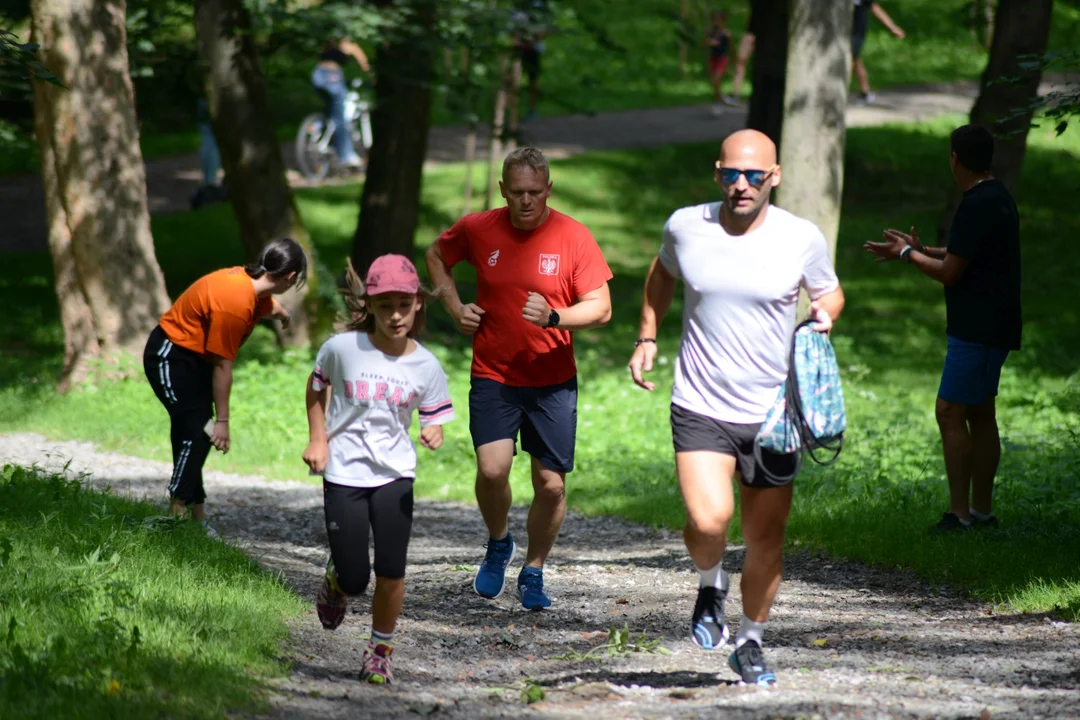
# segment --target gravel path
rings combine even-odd
[[[476,508],[461,504],[418,502],[408,573],[408,591],[397,643],[397,683],[390,689],[361,685],[355,675],[370,623],[368,598],[358,600],[344,625],[332,634],[321,629],[313,611],[295,623],[289,650],[293,674],[273,685],[269,718],[415,717],[458,718],[531,717],[730,718],[1074,718],[1080,716],[1080,627],[1042,616],[997,615],[992,608],[927,585],[908,573],[877,570],[798,552],[788,554],[785,580],[766,635],[767,650],[781,681],[773,691],[737,685],[726,665],[726,653],[706,653],[691,646],[686,630],[696,582],[678,535],[610,519],[569,515],[545,577],[556,605],[543,613],[526,613],[508,593],[495,602],[481,600],[471,590],[472,571],[482,555],[483,528]],[[213,472],[208,474],[209,519],[225,538],[284,576],[300,595],[313,601],[327,553],[318,486]],[[96,483],[116,492],[163,500],[169,465],[100,451],[87,442],[51,442],[33,434],[0,436],[0,464],[10,462],[92,473]],[[630,652],[613,658],[565,659],[569,647],[580,653],[603,644],[613,623],[662,641],[669,654]],[[526,707],[520,697],[528,679],[541,685],[545,698]],[[724,565],[738,576],[743,550],[733,546]],[[737,627],[740,604],[735,576],[729,614]],[[524,513],[516,507],[511,526],[524,539]]]

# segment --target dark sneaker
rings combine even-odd
[[[491,599],[497,598],[502,594],[504,587],[506,570],[514,555],[515,545],[512,537],[509,533],[503,541],[489,540],[486,546],[486,556],[479,569],[474,581],[474,589],[480,596]]]
[[[974,515],[971,515],[972,525],[978,528],[997,528],[999,525],[998,520],[994,514],[980,518],[979,518]]]
[[[974,523],[965,523],[959,519],[959,517],[949,511],[943,514],[941,520],[930,529],[933,534],[940,534],[954,532],[962,532],[970,530],[974,527]]]
[[[544,590],[543,576],[542,569],[528,567],[524,567],[519,574],[517,581],[517,591],[524,607],[529,610],[540,610],[551,606],[551,602]]]
[[[762,648],[759,644],[753,641],[747,641],[733,652],[729,657],[729,665],[732,670],[741,676],[743,683],[766,687],[775,685],[777,681],[775,673],[769,667],[765,661]]]
[[[692,641],[699,647],[706,650],[712,650],[726,643],[729,637],[729,628],[725,620],[724,605],[727,590],[709,586],[699,588],[691,622],[690,633]]]

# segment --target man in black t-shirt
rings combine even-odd
[[[933,529],[938,532],[966,529],[976,525],[997,525],[991,506],[993,484],[1001,453],[995,407],[1001,368],[1009,352],[1021,347],[1021,265],[1018,210],[1007,188],[989,173],[995,144],[987,128],[968,124],[952,132],[950,161],[953,177],[965,194],[950,227],[947,248],[924,247],[913,229],[910,235],[894,230],[885,230],[886,242],[867,242],[864,247],[881,261],[902,259],[945,286],[948,347],[936,408],[950,489],[950,509]]]

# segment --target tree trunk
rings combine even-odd
[[[141,353],[147,336],[170,305],[163,276],[155,256],[147,203],[145,170],[141,153],[128,60],[124,0],[34,0],[31,7],[33,41],[41,45],[41,59],[66,88],[34,81],[35,121],[45,190],[50,252],[53,257],[57,296],[65,335],[65,365],[59,388],[62,392],[86,375],[90,358],[114,359],[122,352]]]
[[[489,139],[488,168],[488,174],[484,206],[484,210],[491,210],[499,174],[504,156],[503,143],[502,139],[504,130],[503,122],[506,113],[507,95],[506,89],[507,85],[507,59],[505,54],[498,59],[497,83],[492,124]]]
[[[431,39],[435,33],[436,0],[413,0],[403,7],[409,16],[378,51],[375,61],[376,83],[376,102],[372,117],[373,135],[357,230],[354,237],[352,260],[358,270],[362,273],[376,256],[391,252],[413,257],[414,234],[418,219],[423,166],[426,155],[431,110],[435,52]]]
[[[218,143],[231,203],[240,228],[241,239],[248,259],[256,259],[268,242],[290,236],[304,248],[311,269],[308,284],[285,295],[280,299],[293,315],[288,329],[275,328],[283,345],[301,345],[310,337],[314,343],[333,320],[318,307],[316,260],[309,236],[304,227],[290,190],[267,96],[265,80],[260,70],[250,15],[241,0],[197,0],[195,21],[198,50],[207,72],[207,92],[214,131]],[[309,322],[323,315],[326,322]]]
[[[785,99],[785,76],[787,68],[789,9],[790,0],[755,0],[755,20],[759,31],[755,37],[752,78],[753,88],[748,111],[747,126],[767,134],[779,147],[781,140]]]
[[[832,259],[835,255],[841,207],[846,126],[845,119],[851,58],[852,5],[846,0],[792,0],[781,161],[783,176],[778,195],[778,204],[787,210],[814,222],[824,233]]]
[[[522,62],[520,56],[515,56],[511,63],[509,73],[507,99],[508,111],[507,126],[505,135],[506,139],[503,148],[503,152],[507,153],[511,152],[517,147],[519,127],[520,94],[522,71]]]
[[[1043,55],[1046,51],[1054,0],[999,0],[994,25],[994,37],[987,66],[982,76],[980,93],[971,111],[970,123],[986,125],[995,134],[995,149],[992,173],[1012,191],[1016,189],[1026,151],[1026,141],[1033,115],[1031,104],[1037,97],[1042,75],[1042,64],[1024,62],[1024,55]],[[953,187],[938,226],[938,240],[944,240],[961,197],[959,190]]]
[[[465,183],[463,196],[462,216],[471,212],[473,189],[473,173],[475,162],[478,124],[475,117],[470,119],[468,129],[465,140]]]

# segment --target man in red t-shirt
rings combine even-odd
[[[502,593],[506,571],[516,548],[507,523],[512,498],[508,480],[520,430],[522,449],[531,455],[534,498],[527,524],[529,541],[525,564],[518,578],[517,589],[524,607],[535,610],[551,605],[543,586],[542,568],[557,536],[565,514],[565,475],[573,469],[576,430],[577,380],[571,332],[605,325],[612,315],[608,282],[613,276],[590,230],[570,217],[547,207],[551,186],[547,160],[538,149],[526,147],[515,150],[505,158],[500,188],[507,207],[465,216],[441,235],[425,254],[429,273],[436,286],[444,290],[443,303],[461,331],[474,336],[470,397],[470,429],[477,457],[476,499],[490,534],[486,556],[473,584],[479,595],[494,599]],[[477,268],[477,303],[463,303],[456,290],[451,269],[462,260]]]

